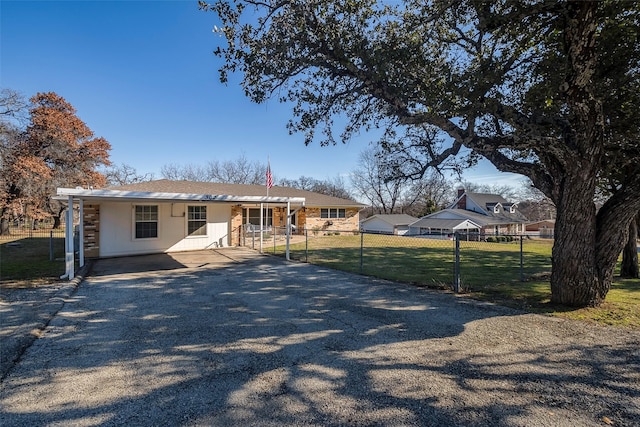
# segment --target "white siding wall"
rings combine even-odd
[[[405,235],[409,233],[409,227],[408,225],[406,226],[397,226],[397,235]]]
[[[186,216],[187,206],[203,205],[198,203],[173,203],[158,203],[158,238],[146,239],[134,239],[134,207],[136,203],[109,202],[100,204],[100,257],[194,250],[225,246],[229,246],[229,234],[231,211],[231,206],[223,204],[207,204],[207,236],[186,237],[187,231],[187,220]],[[154,203],[138,203],[142,205],[154,205]]]

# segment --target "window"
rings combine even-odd
[[[321,211],[321,218],[346,218],[346,210],[342,208],[343,209],[333,208],[322,208]]]
[[[187,232],[188,236],[206,236],[207,232],[206,227],[207,221],[206,206],[188,206],[187,215]]]
[[[135,239],[154,238],[158,238],[158,206],[154,205],[135,205]]]
[[[260,208],[249,208],[244,210],[243,211],[243,224],[247,224],[260,225]],[[273,222],[273,209],[263,209],[263,221],[265,226],[271,226]]]

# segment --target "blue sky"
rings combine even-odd
[[[233,160],[244,154],[249,160],[265,162],[269,157],[275,178],[297,178],[302,175],[322,179],[346,177],[356,168],[359,153],[366,148],[370,138],[364,135],[346,145],[323,147],[318,145],[304,146],[302,134],[289,135],[285,125],[291,114],[290,107],[273,100],[261,105],[253,104],[245,97],[237,76],[226,85],[220,84],[217,71],[221,62],[212,52],[222,40],[212,32],[213,25],[219,24],[214,13],[199,11],[196,0],[164,1],[57,1],[1,0],[0,5],[0,87],[17,90],[28,98],[38,92],[57,92],[76,108],[78,116],[99,136],[106,138],[112,145],[110,156],[113,163],[131,165],[141,173],[154,173],[159,179],[161,166],[172,163],[203,165],[212,160]],[[486,162],[464,174],[466,180],[481,184],[517,184],[522,177],[498,172]]]

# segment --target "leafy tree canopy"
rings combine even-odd
[[[225,83],[231,73],[242,73],[244,93],[257,103],[274,96],[293,104],[293,117],[288,125],[291,132],[304,132],[306,144],[318,139],[323,145],[348,140],[357,132],[382,129],[381,146],[389,152],[388,161],[406,174],[420,177],[429,167],[460,167],[484,156],[500,170],[524,174],[551,199],[558,209],[551,284],[552,302],[580,306],[601,304],[609,289],[615,263],[628,234],[628,225],[640,206],[640,150],[638,136],[640,49],[640,11],[636,2],[608,1],[462,0],[377,2],[373,0],[305,0],[265,1],[221,0],[210,3],[200,2],[201,9],[215,11],[221,21],[218,31],[227,41],[215,51],[225,61],[219,73]],[[614,192],[597,212],[593,202],[598,179],[625,169]],[[334,134],[334,126],[347,120],[337,140]],[[464,165],[456,156],[465,153]]]

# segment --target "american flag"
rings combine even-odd
[[[273,180],[271,171],[270,166],[270,162],[268,162],[268,164],[266,172],[266,185],[267,189],[269,189],[273,187]]]

